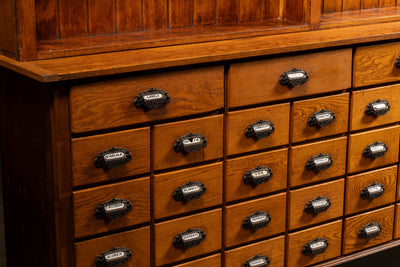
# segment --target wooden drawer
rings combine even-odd
[[[216,67],[200,68],[160,73],[129,78],[111,80],[107,80],[103,82],[73,86],[70,91],[71,121],[71,126],[72,132],[83,132],[127,125],[188,115],[201,113],[222,108],[224,105],[224,70],[223,66],[214,66]],[[150,88],[161,89],[168,93],[170,102],[158,108],[154,108],[147,111],[142,108],[135,107],[134,101],[139,93],[149,90]]]
[[[131,267],[141,266],[145,267],[150,266],[150,226],[138,229],[112,235],[89,240],[75,243],[76,267],[96,267],[96,258],[104,252],[108,251],[114,247],[119,247],[127,248],[132,254],[131,258],[122,266]]]
[[[346,160],[346,155],[347,137],[341,137],[339,138],[333,139],[302,145],[291,147],[289,157],[289,184],[291,187],[296,186],[340,176],[345,174]],[[329,155],[332,160],[332,164],[327,169],[316,171],[313,169],[307,169],[306,165],[308,161],[312,162],[311,158],[312,158],[320,154],[320,153]]]
[[[395,166],[356,175],[348,177],[346,181],[345,211],[346,215],[389,204],[395,201],[397,173],[397,166]],[[379,196],[379,188],[383,188],[379,184],[383,186],[384,190],[383,194]],[[371,189],[368,191],[368,185]],[[372,185],[374,183],[377,185]],[[368,192],[371,192],[369,195]],[[365,193],[361,192],[365,191]]]
[[[350,173],[365,170],[382,166],[393,163],[398,161],[399,141],[399,136],[400,126],[394,126],[385,128],[361,133],[355,134],[351,134],[349,137],[348,160],[348,172]],[[363,151],[369,146],[376,142],[382,142],[386,144],[387,148],[386,153],[382,156],[378,158],[374,159],[368,158],[363,155]]]
[[[284,149],[247,156],[234,159],[228,159],[226,165],[226,174],[224,179],[225,183],[225,191],[226,195],[225,197],[227,202],[272,192],[285,189],[287,184],[287,148]],[[244,177],[248,172],[252,173],[258,166],[269,168],[272,173],[272,177],[266,182],[257,184],[256,182],[247,184],[244,181]]]
[[[230,250],[225,251],[225,266],[230,267],[241,267],[247,261],[252,258],[256,256],[264,256],[268,257],[269,262],[268,266],[275,267],[281,266],[282,267],[284,266],[285,236],[281,236],[275,238],[245,246]]]
[[[157,125],[154,126],[153,137],[153,145],[154,169],[156,170],[184,165],[197,162],[219,158],[223,155],[223,115],[217,115],[209,117],[165,124]],[[178,139],[191,133],[203,135],[206,139],[207,142],[206,146],[195,152],[187,153],[179,152],[175,152],[174,145]]]
[[[221,256],[220,254],[216,254],[208,257],[206,257],[196,260],[181,264],[177,265],[174,265],[174,267],[200,267],[204,266],[211,267],[221,267]]]
[[[221,163],[214,164],[177,171],[164,174],[156,174],[154,177],[154,189],[153,193],[154,197],[154,213],[156,219],[212,206],[218,205],[222,203],[222,178],[223,172]],[[205,188],[205,192],[201,196],[196,199],[192,199],[193,195],[193,190],[198,193],[202,186],[201,184],[187,185],[190,182],[199,182],[203,184]],[[185,197],[182,190],[178,190],[176,195],[175,193],[177,189],[185,184],[188,192],[192,188],[192,194],[189,194]],[[178,198],[180,191],[182,198]]]
[[[356,91],[352,93],[350,124],[350,130],[352,131],[396,122],[400,120],[400,95],[397,93],[400,89],[400,85],[392,85],[368,90]],[[378,113],[373,113],[374,101],[376,107],[382,106],[383,107],[381,115]],[[386,103],[381,101],[375,102],[378,100],[383,100],[387,101],[390,108],[385,115],[384,113]],[[366,113],[367,106],[373,112],[368,115]]]
[[[400,54],[400,43],[390,43],[388,44],[383,44],[357,48],[354,59],[354,76],[353,78],[355,87],[359,87],[381,83],[391,82],[400,80],[400,69],[396,68],[394,64],[397,58]]]
[[[329,223],[319,226],[311,228],[298,232],[288,234],[287,245],[286,249],[287,261],[287,266],[293,267],[296,266],[304,266],[313,264],[330,259],[335,257],[340,256],[341,250],[342,220]],[[323,253],[317,255],[307,254],[303,254],[303,250],[306,244],[312,241],[317,238],[320,239],[326,239],[329,245]]]
[[[131,226],[136,224],[150,221],[150,178],[143,178],[124,182],[88,189],[73,192],[74,229],[76,238],[114,230],[125,227]],[[108,218],[105,213],[107,206],[112,207],[110,203],[101,208],[101,205],[113,199],[120,199],[127,200],[131,206],[131,210],[127,211],[122,217],[116,218],[111,212]],[[127,203],[123,204],[126,208]],[[99,216],[102,213],[102,217]]]
[[[348,126],[348,116],[349,94],[345,93],[340,95],[324,97],[294,102],[292,108],[291,131],[291,136],[292,142],[298,142],[342,133],[347,132]],[[328,126],[327,124],[333,114],[325,112],[330,111],[333,112],[334,119]],[[321,120],[317,121],[319,117]],[[329,118],[324,120],[325,117]]]
[[[394,237],[392,238],[396,239],[400,238],[400,203],[397,203],[395,206],[395,218],[394,233]]]
[[[226,206],[225,233],[225,246],[228,247],[250,241],[266,237],[286,231],[285,230],[286,198],[286,193],[283,193],[271,196],[245,202],[229,206]],[[265,226],[256,230],[255,230],[250,227],[245,229],[243,225],[245,219],[258,211],[261,212],[267,212],[270,217],[269,223]],[[266,215],[259,215],[262,216]]]
[[[270,59],[231,64],[228,76],[229,90],[229,107],[236,107],[296,97],[346,89],[351,86],[352,49],[346,49],[344,50],[323,52],[296,56]],[[282,74],[294,68],[305,70],[309,76],[309,80],[301,86],[297,86],[291,89],[286,86],[282,86],[279,81]]]
[[[227,136],[228,140],[227,147],[227,154],[230,155],[267,148],[288,144],[289,140],[289,122],[290,104],[288,103],[270,106],[269,106],[241,111],[229,112],[227,119]],[[273,124],[274,130],[269,136],[263,137],[258,139],[249,134],[246,137],[246,129],[253,130],[252,124],[259,122],[260,120],[267,121]],[[269,127],[273,127],[270,124]],[[258,127],[263,127],[262,125]]]
[[[150,171],[150,129],[147,127],[138,129],[86,137],[72,139],[71,144],[72,170],[73,186],[83,185],[125,177],[148,172]],[[97,168],[93,160],[102,152],[110,149],[113,147],[127,149],[131,155],[131,160],[122,166],[113,168],[101,167]]]
[[[372,246],[391,240],[393,236],[394,210],[394,206],[390,206],[378,210],[365,213],[356,216],[350,217],[345,219],[343,237],[343,254],[347,254]],[[382,229],[378,236],[371,238],[359,237],[360,230],[370,223],[379,223]]]
[[[344,187],[344,179],[339,180],[292,191],[289,192],[288,202],[289,200],[288,225],[289,230],[291,230],[340,217],[343,215]],[[325,211],[324,209],[318,210],[318,204],[323,205],[327,203],[327,201],[331,204]],[[314,209],[311,202],[313,199]],[[306,210],[306,204],[308,208]]]
[[[212,211],[201,213],[165,222],[155,224],[155,263],[157,266],[196,256],[221,249],[221,235],[222,213],[220,208]],[[204,240],[198,245],[187,249],[181,248],[176,248],[173,243],[174,239],[180,234],[190,229],[201,229],[204,233],[206,235]]]

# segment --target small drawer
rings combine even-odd
[[[225,251],[225,266],[233,267],[237,267],[244,266],[245,262],[250,263],[245,266],[256,266],[283,267],[284,265],[285,239],[283,235],[275,238],[245,246],[230,250]],[[270,264],[266,265],[267,264],[262,265],[263,262],[267,262]]]
[[[349,93],[319,98],[294,102],[292,108],[291,131],[292,142],[298,142],[342,133],[347,132],[348,126],[348,115]]]
[[[221,267],[221,256],[220,254],[216,254],[208,257],[206,257],[196,260],[181,264],[177,265],[174,265],[174,267],[200,267],[204,266],[211,267]]]
[[[288,144],[289,140],[289,122],[290,104],[288,103],[246,110],[244,111],[239,111],[229,112],[227,118],[227,139],[227,154],[231,155],[251,151]]]
[[[208,207],[218,205],[222,203],[222,178],[223,172],[221,163],[214,164],[177,171],[164,174],[156,174],[154,177],[154,213],[156,219]]]
[[[306,266],[330,259],[341,255],[341,250],[342,221],[340,220],[311,228],[298,232],[288,234],[286,253],[287,257],[287,266],[293,267],[296,266]],[[328,245],[326,248],[326,241]]]
[[[216,115],[214,116],[164,124],[154,126],[153,137],[153,146],[154,166],[155,170],[163,169],[219,158],[223,156],[223,115]]]
[[[400,238],[400,203],[397,203],[395,207],[395,217],[394,234],[394,239],[396,239]]]
[[[201,213],[165,222],[155,224],[155,264],[158,266],[211,252],[219,250],[221,247],[221,237],[222,213],[220,208],[212,211]]]
[[[81,85],[72,87],[70,92],[71,120],[71,129],[74,133],[97,130],[177,117],[206,112],[223,108],[224,104],[224,66],[214,66],[216,67],[200,68],[160,73],[120,79]],[[165,91],[146,92],[152,88]],[[152,101],[151,97],[156,98]]]
[[[71,144],[72,172],[73,186],[85,185],[103,181],[109,181],[113,179],[125,177],[148,172],[150,171],[150,129],[148,127],[137,129],[86,137],[72,139]],[[116,150],[113,148],[124,149],[124,151]]]
[[[343,237],[343,254],[347,254],[372,246],[392,240],[393,234],[394,212],[394,206],[390,206],[378,210],[365,213],[345,219]]]
[[[228,247],[250,241],[266,237],[283,232],[285,231],[286,197],[286,193],[280,193],[282,194],[275,195],[228,206],[226,206],[225,233],[225,246]]]
[[[94,267],[100,265],[96,265],[96,261],[103,262],[105,257],[111,259],[115,258],[116,259],[126,258],[127,260],[123,267],[134,267],[138,266],[145,267],[150,267],[150,226],[138,229],[112,235],[75,243],[76,267]],[[111,249],[116,248],[120,248],[120,250],[114,251]]]
[[[346,215],[385,205],[395,201],[397,173],[397,166],[382,169],[347,177],[346,184],[345,209]]]
[[[340,217],[343,215],[344,188],[344,178],[336,181],[326,183],[295,190],[289,192],[289,197],[288,228],[291,230],[302,227],[325,221]]]
[[[226,199],[227,202],[281,190],[286,188],[287,184],[287,149],[275,150],[277,151],[266,152],[254,155],[246,156],[234,159],[228,159],[226,165],[225,185]]]
[[[150,221],[150,178],[143,178],[125,182],[88,189],[73,192],[74,229],[76,238],[101,233]]]
[[[347,137],[341,137],[334,139],[296,146],[290,148],[289,171],[289,185],[292,187],[340,176],[345,174],[346,160],[346,155]]]
[[[349,137],[348,160],[348,172],[351,173],[374,168],[397,162],[398,161],[399,143],[399,137],[400,125],[356,134],[351,134]]]
[[[229,103],[229,107],[236,107],[285,99],[327,92],[342,90],[351,87],[352,49],[344,49],[346,50],[330,51],[289,57],[277,58],[247,62],[231,64],[228,76],[229,90],[228,99]],[[308,76],[308,81],[301,85],[292,87],[280,84],[280,79],[285,73],[294,69],[305,70]],[[290,73],[296,80],[304,78],[304,74]]]

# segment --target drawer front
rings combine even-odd
[[[108,251],[114,247],[121,248],[127,248],[131,253],[131,258],[122,266],[131,267],[135,267],[137,266],[150,267],[150,226],[138,229],[112,235],[89,240],[75,243],[76,267],[96,267],[96,260],[98,257],[100,261],[104,259],[104,255],[112,258],[113,253]]]
[[[345,219],[344,227],[343,240],[343,254],[347,254],[372,246],[391,240],[393,236],[394,210],[394,206],[390,206],[388,207],[351,217]],[[380,226],[373,225],[369,225],[369,223],[377,223],[381,226],[381,231],[378,236],[369,238],[367,237],[361,237],[362,233],[360,231],[366,226],[368,226],[364,232],[368,232],[368,230],[368,229],[372,229],[369,232],[373,233],[373,230]]]
[[[287,148],[279,150],[241,157],[236,159],[228,159],[226,165],[226,174],[224,179],[225,183],[226,200],[227,202],[281,190],[286,188],[287,182]],[[263,172],[261,177],[257,176],[258,172],[258,169]],[[265,169],[257,168],[261,167]],[[252,179],[254,175],[255,179]]]
[[[74,138],[71,142],[72,168],[73,186],[85,185],[93,183],[115,179],[148,172],[150,171],[150,129],[148,127],[138,129],[80,138]],[[114,157],[117,161],[119,156],[112,151],[108,151],[113,148],[123,148],[129,151],[132,159],[120,166],[112,167],[116,165],[104,165],[105,161],[104,158],[108,155],[111,164]],[[100,165],[96,166],[94,160],[98,157]]]
[[[153,137],[153,145],[154,167],[156,170],[173,167],[219,158],[221,158],[223,154],[223,115],[217,115],[209,117],[165,124],[157,125],[154,126]],[[194,142],[196,141],[185,138],[189,133],[200,134],[206,138],[206,145],[198,150],[190,153],[186,153],[183,151],[177,153],[174,149],[175,144],[181,143],[187,140]],[[204,140],[199,141],[204,144]]]
[[[250,263],[257,260],[256,256],[266,256],[269,262],[268,266],[275,267],[284,267],[284,262],[285,240],[284,236],[280,236],[275,238],[234,249],[225,251],[225,266],[234,267],[241,267],[246,261],[247,263],[250,259]],[[257,258],[261,261],[268,261],[264,258]],[[258,266],[253,262],[254,266]],[[247,266],[253,266],[252,264]]]
[[[399,137],[400,125],[391,127],[350,135],[349,138],[348,161],[348,172],[350,173],[374,168],[397,162],[398,158],[399,144]],[[375,144],[375,142],[384,143],[388,149],[384,155],[374,159],[368,156],[368,151],[380,151],[376,149],[381,149],[383,145]]]
[[[181,264],[177,265],[174,265],[174,267],[199,267],[203,266],[212,267],[221,267],[221,255],[219,254],[215,254],[217,255],[214,255],[196,260]]]
[[[348,116],[349,94],[347,93],[338,95],[294,102],[292,109],[291,130],[291,134],[292,142],[298,142],[342,133],[347,132],[348,126]]]
[[[217,67],[201,68],[147,75],[130,78],[122,79],[109,80],[92,84],[81,85],[72,87],[70,92],[71,114],[71,126],[72,132],[83,132],[127,125],[188,115],[201,113],[222,108],[224,104],[224,71],[223,66],[215,66]],[[166,92],[169,97],[169,102],[161,106],[146,110],[141,107],[137,108],[134,103],[140,93],[145,92],[151,88],[160,89]],[[151,96],[157,95],[157,91],[156,94],[145,95],[149,100]]]
[[[296,97],[346,89],[351,86],[352,49],[344,49],[346,50],[333,51],[288,57],[279,58],[231,64],[228,76],[229,90],[229,107],[236,107]],[[307,72],[309,79],[303,85],[292,88],[280,84],[280,78],[282,74],[294,68],[301,69]]]
[[[291,187],[296,186],[340,176],[345,174],[346,160],[346,155],[347,137],[341,137],[335,139],[296,146],[290,148],[289,171],[289,183]],[[322,165],[325,169],[320,170],[315,169]],[[331,156],[329,161],[327,156],[319,156],[319,154],[327,155]],[[313,162],[319,163],[320,165],[315,165]],[[330,161],[332,165],[328,165]]]
[[[396,68],[394,64],[397,58],[400,54],[400,43],[392,43],[390,44],[384,44],[364,47],[360,47],[356,49],[354,64],[354,86],[358,87],[376,84],[396,81],[400,81],[400,69]]]
[[[391,167],[360,174],[348,177],[346,181],[345,210],[346,215],[389,204],[395,201],[397,173],[397,166]]]
[[[286,193],[283,193],[259,199],[249,201],[229,206],[226,206],[225,235],[225,246],[228,247],[250,241],[266,237],[286,231],[285,230],[286,196]],[[261,226],[258,223],[257,219],[261,218],[269,216],[269,222],[265,225]],[[262,212],[266,212],[268,215],[263,214],[255,215],[257,211]],[[251,219],[255,221],[253,226],[250,222]]]
[[[335,257],[340,256],[341,250],[342,221],[340,220],[334,222],[311,228],[298,232],[289,234],[287,241],[288,242],[287,247],[286,253],[287,257],[287,266],[304,266],[313,264],[330,259]],[[316,241],[318,242],[317,238],[320,239],[325,239],[329,244],[327,248],[321,254],[315,255],[308,253],[304,254],[302,250],[309,251],[307,248],[304,248],[308,242]],[[318,245],[313,242],[309,245]]]
[[[400,238],[400,203],[397,203],[395,207],[395,217],[394,234],[394,239],[396,239]]]
[[[352,131],[396,122],[400,120],[400,95],[397,93],[400,89],[400,85],[392,85],[368,90],[356,91],[352,93],[351,110],[351,122],[350,127]]]
[[[330,182],[301,189],[290,191],[288,200],[289,202],[288,225],[290,231],[297,228],[306,226],[340,217],[343,215],[344,178],[336,181]]]
[[[222,214],[221,209],[215,210],[181,218],[165,222],[155,224],[155,262],[157,266],[177,261],[215,251],[221,248],[221,234]],[[200,229],[204,232],[205,238],[196,246],[184,249],[184,247],[178,245],[175,248],[174,239],[178,240],[180,235],[189,229]],[[190,235],[187,233],[183,234],[183,239],[187,236],[192,237],[198,234]],[[186,239],[190,241],[187,237]]]
[[[156,174],[154,177],[154,213],[156,219],[208,207],[218,205],[222,203],[222,162],[214,164],[177,171],[164,174]]]
[[[105,232],[150,221],[150,178],[143,178],[125,182],[88,189],[73,192],[74,229],[76,238]],[[120,201],[110,201],[115,199]]]
[[[243,111],[228,112],[227,123],[228,126],[227,131],[228,142],[227,147],[227,154],[230,155],[267,148],[288,144],[289,140],[289,125],[290,103],[282,104],[258,108],[251,109]],[[257,123],[261,120],[265,122]],[[274,131],[271,133],[271,128]]]

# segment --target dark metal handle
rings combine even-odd
[[[309,242],[303,247],[302,252],[303,254],[308,255],[312,254],[313,255],[318,255],[323,253],[327,248],[329,244],[327,240],[323,238],[315,238],[315,239]]]
[[[245,136],[248,138],[252,138],[257,141],[258,140],[262,138],[267,137],[273,133],[275,129],[275,128],[272,122],[268,121],[259,120],[259,121],[248,126],[245,132]]]
[[[99,267],[115,267],[123,265],[126,262],[132,257],[132,253],[131,252],[128,248],[120,247],[114,247],[109,250],[101,253],[96,259],[96,266]]]
[[[186,202],[200,198],[205,192],[206,188],[204,184],[200,182],[195,182],[189,181],[189,182],[185,184],[178,187],[173,194],[173,197],[175,201],[179,201]]]
[[[255,255],[255,256],[249,259],[244,263],[243,262],[242,267],[266,267],[269,265],[270,261],[268,257],[264,255]]]
[[[361,192],[360,196],[365,199],[367,198],[372,199],[374,199],[380,197],[384,193],[385,189],[383,184],[379,183],[371,183],[371,184],[365,187]]]
[[[282,74],[279,80],[280,84],[289,88],[293,88],[293,87],[302,85],[306,82],[307,82],[309,78],[307,72],[303,70],[294,68],[293,69]]]
[[[390,106],[388,102],[389,101],[378,99],[368,104],[365,110],[365,114],[368,116],[371,116],[376,117],[384,115],[390,110]]]
[[[306,164],[306,169],[310,171],[313,171],[317,172],[328,169],[331,165],[332,165],[333,161],[330,155],[321,153],[309,159]]]
[[[196,134],[190,133],[177,139],[175,143],[174,144],[174,151],[178,153],[179,152],[186,154],[199,151],[202,148],[206,146],[207,142],[206,137],[201,134]]]
[[[363,152],[363,156],[372,160],[384,156],[385,153],[387,152],[388,148],[386,144],[382,142],[376,142],[366,147]]]
[[[98,154],[95,159],[94,162],[96,168],[102,168],[100,167],[111,169],[117,167],[123,166],[126,163],[130,161],[132,157],[130,153],[127,149],[123,148],[119,148],[113,147],[109,149]]]
[[[132,206],[130,202],[128,200],[124,199],[117,199],[113,198],[113,199],[103,203],[96,208],[95,213],[96,218],[100,219],[102,218],[107,221],[114,219],[119,218],[126,214],[128,212],[132,210]]]
[[[312,114],[308,120],[308,123],[310,127],[315,127],[318,129],[330,125],[335,119],[335,115],[333,111],[327,110],[322,109],[322,110],[319,111]]]
[[[136,108],[141,108],[146,111],[147,111],[154,108],[158,108],[170,102],[170,98],[168,94],[168,93],[163,90],[152,88],[148,90],[140,93],[135,97],[134,104]]]
[[[189,227],[189,229],[179,234],[174,238],[173,243],[174,247],[177,248],[184,249],[194,247],[199,245],[201,241],[203,241],[206,237],[206,235],[203,230],[199,229],[190,229]]]
[[[271,220],[271,217],[269,213],[268,212],[264,212],[256,211],[256,212],[251,215],[250,215],[244,219],[242,223],[242,227],[245,229],[254,230],[254,231],[266,227]]]
[[[358,237],[361,238],[371,239],[377,237],[380,233],[382,230],[382,229],[381,225],[377,222],[372,222],[362,227],[358,234]]]
[[[273,175],[271,168],[258,166],[257,167],[249,171],[243,176],[243,180],[246,185],[249,185],[256,186],[260,184],[266,183]]]
[[[307,203],[304,209],[307,213],[311,213],[318,214],[324,212],[330,207],[331,203],[329,199],[330,198],[324,197],[318,196],[318,197],[313,199]]]
[[[398,58],[397,56],[395,63],[394,64],[396,68],[400,68],[400,55]]]

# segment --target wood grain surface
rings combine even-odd
[[[203,266],[212,267],[221,267],[221,255],[219,254],[218,254],[210,256],[201,258],[202,259],[195,260],[185,263],[177,265],[174,265],[174,267],[199,267]]]
[[[395,206],[395,213],[394,230],[394,234],[393,238],[396,239],[400,238],[400,205],[398,202]]]

